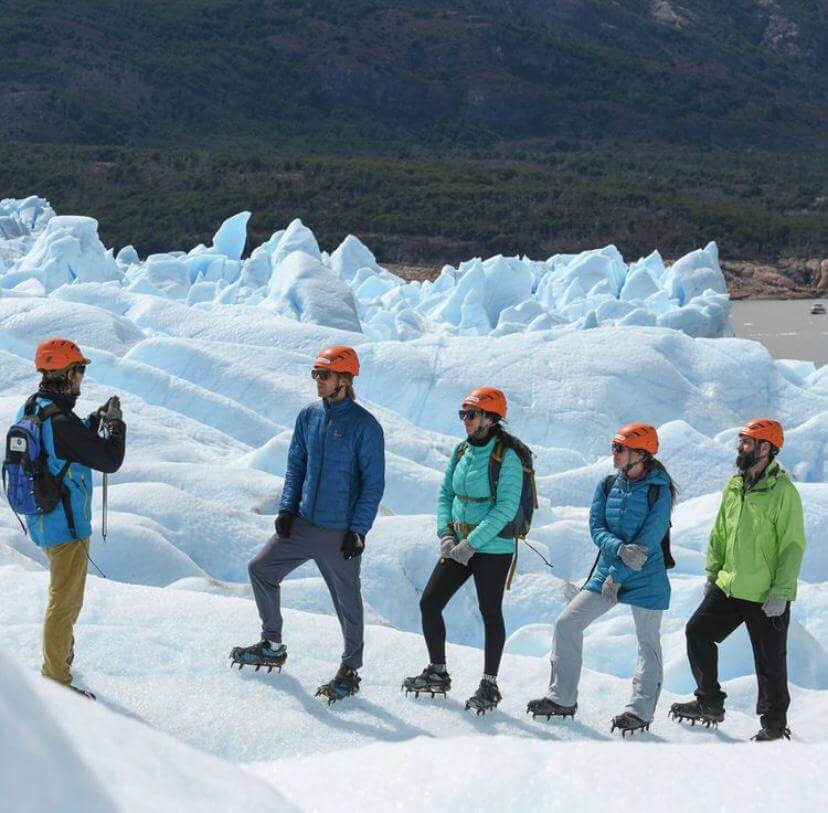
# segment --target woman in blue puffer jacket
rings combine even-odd
[[[659,449],[656,429],[647,424],[633,423],[620,428],[613,438],[612,453],[617,475],[601,481],[596,488],[590,513],[590,531],[598,552],[596,566],[584,587],[570,602],[556,621],[551,658],[551,677],[547,696],[529,703],[527,711],[535,715],[573,717],[577,708],[577,692],[581,669],[584,630],[595,620],[620,602],[631,606],[638,640],[638,658],[632,686],[632,696],[624,712],[613,718],[612,727],[631,732],[649,727],[660,693],[663,675],[660,629],[663,612],[669,607],[670,587],[666,572],[672,561],[662,544],[668,530],[676,489],[667,471],[654,456]]]

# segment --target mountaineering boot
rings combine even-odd
[[[404,689],[407,695],[411,692],[415,693],[415,698],[418,698],[420,693],[430,693],[432,697],[438,694],[442,694],[445,698],[447,691],[451,690],[451,679],[449,673],[445,671],[440,672],[434,669],[429,665],[419,675],[404,678],[401,689]]]
[[[72,690],[76,693],[88,699],[92,700],[96,700],[95,694],[88,690],[83,689],[79,687],[73,685],[69,685],[68,688]]]
[[[267,667],[269,673],[274,667],[280,671],[287,658],[286,647],[282,644],[274,644],[264,639],[256,644],[248,647],[234,647],[229,656],[231,660],[231,668],[238,663],[240,671],[244,665],[254,666],[256,672],[262,667]]]
[[[466,701],[465,709],[475,709],[478,716],[496,708],[502,697],[496,682],[483,678],[476,692]]]
[[[574,716],[577,709],[577,703],[573,706],[562,706],[549,698],[545,697],[538,699],[529,701],[527,705],[527,713],[531,713],[534,719],[540,716],[546,716],[547,720],[554,716],[557,716],[565,719],[569,717],[574,720]]]
[[[791,734],[790,730],[786,727],[780,728],[771,728],[763,726],[761,730],[756,735],[751,738],[752,741],[759,742],[765,742],[783,739],[790,740]]]
[[[712,706],[697,699],[689,702],[672,704],[668,715],[673,719],[679,722],[689,720],[693,726],[697,721],[707,726],[718,727],[718,724],[724,720],[725,716],[724,708],[719,706]]]
[[[356,694],[359,690],[359,685],[361,680],[356,671],[347,666],[342,665],[337,672],[334,678],[328,682],[320,685],[316,692],[316,696],[322,696],[327,698],[329,706],[335,702],[349,696]]]
[[[636,715],[630,712],[625,712],[612,718],[612,722],[611,733],[617,729],[621,730],[622,738],[629,732],[632,737],[636,731],[649,731],[650,722],[643,720]]]

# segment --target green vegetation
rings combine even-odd
[[[330,249],[349,231],[361,236],[385,262],[438,262],[497,252],[523,252],[536,257],[614,242],[629,257],[657,248],[670,257],[715,238],[726,257],[749,259],[828,256],[828,134],[828,5],[822,0],[696,0],[671,4],[682,19],[668,23],[654,18],[648,0],[211,0],[3,0],[0,36],[0,197],[37,193],[49,198],[60,212],[88,213],[100,219],[103,242],[116,247],[133,241],[142,253],[206,242],[223,218],[243,208],[252,210],[251,245],[300,216]]]
[[[131,241],[142,254],[206,243],[223,219],[243,209],[252,210],[249,249],[298,216],[314,230],[323,246],[331,251],[349,231],[360,236],[384,262],[454,262],[476,255],[523,253],[536,258],[613,243],[630,259],[657,248],[671,258],[716,239],[726,258],[774,259],[780,256],[828,256],[828,209],[819,195],[828,185],[828,160],[755,154],[742,155],[689,149],[626,151],[622,160],[615,151],[553,153],[541,160],[508,161],[455,158],[410,160],[325,157],[262,150],[229,152],[111,147],[0,145],[0,188],[5,196],[46,195],[60,213],[90,214],[98,219],[104,244],[118,248]]]
[[[822,0],[776,0],[772,6],[752,0],[695,0],[681,29],[652,19],[649,0],[569,0],[553,3],[541,0],[299,0],[262,2],[258,0],[4,0],[0,30],[0,139],[143,146],[176,145],[227,147],[255,144],[313,146],[319,152],[405,154],[436,150],[492,149],[523,138],[582,146],[607,139],[626,144],[656,142],[725,148],[747,146],[789,150],[826,146],[824,128],[828,107],[828,8]],[[766,36],[774,16],[794,27],[769,44]]]

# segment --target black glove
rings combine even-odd
[[[293,520],[293,515],[291,512],[281,511],[275,520],[275,529],[278,538],[283,539],[290,537],[290,532]]]
[[[103,415],[103,421],[107,424],[117,421],[121,422],[123,418],[122,412],[120,406],[120,399],[116,396],[112,396],[105,406],[106,408]]]
[[[122,414],[120,408],[120,402],[118,396],[112,396],[94,412],[89,416],[91,428],[96,432],[100,431],[101,425],[106,424],[114,420],[122,421]]]
[[[364,540],[364,536],[353,530],[347,530],[344,535],[341,549],[344,559],[348,560],[352,558],[361,556],[363,552],[365,544]]]

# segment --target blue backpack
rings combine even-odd
[[[25,534],[26,529],[19,515],[34,516],[51,512],[61,502],[66,513],[69,528],[74,535],[75,530],[68,489],[63,480],[69,466],[68,461],[56,476],[49,471],[47,454],[42,436],[43,423],[63,410],[53,403],[41,409],[36,404],[37,395],[33,395],[26,402],[22,416],[7,432],[5,454],[2,470],[3,489],[10,506],[17,517]]]

